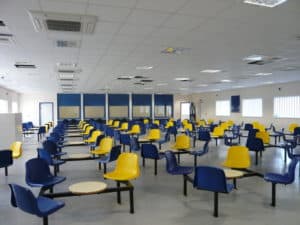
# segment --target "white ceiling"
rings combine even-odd
[[[0,75],[5,78],[0,80],[0,85],[23,93],[44,91],[55,92],[62,92],[57,77],[56,66],[58,62],[69,63],[77,63],[81,71],[77,76],[76,87],[72,92],[104,92],[107,88],[109,92],[158,93],[191,93],[263,85],[271,82],[275,83],[300,81],[300,0],[290,0],[274,9],[243,4],[243,0],[12,0],[6,1],[0,0],[0,19],[8,26],[0,29],[0,33],[13,33],[14,45],[0,45]],[[28,14],[28,10],[77,14],[97,16],[98,20],[94,34],[75,34],[71,32],[36,32]],[[254,54],[283,57],[283,59],[266,65],[248,65],[242,58]],[[121,81],[116,78],[127,74],[131,76],[142,75],[151,78],[154,82],[143,86],[134,84],[138,79],[127,81]],[[53,42],[58,39],[80,41],[80,48],[56,48]],[[37,69],[18,69],[14,67],[15,62],[29,62],[36,65]],[[185,48],[180,54],[171,55],[160,53],[168,47]],[[221,69],[223,73],[211,74],[200,73],[205,69]],[[193,82],[185,82],[175,81],[176,77],[190,77]],[[151,70],[137,70],[136,66],[154,66]],[[254,74],[263,72],[273,74],[265,77],[255,77]],[[223,79],[231,79],[232,83],[218,83]],[[198,86],[202,84],[208,84],[207,88]],[[290,71],[285,71],[287,67],[294,68]],[[159,87],[160,83],[168,83]]]

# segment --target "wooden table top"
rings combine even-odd
[[[238,170],[228,169],[224,169],[224,172],[227,179],[239,178],[243,176],[244,174],[244,172]]]
[[[84,195],[91,194],[95,194],[100,192],[106,189],[107,185],[106,183],[97,181],[87,181],[85,182],[81,182],[73,184],[70,186],[69,187],[70,192],[74,193],[75,194],[80,194]]]

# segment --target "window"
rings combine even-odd
[[[263,113],[262,112],[262,100],[261,98],[258,98],[254,99],[243,99],[242,104],[242,116],[245,117],[262,117]]]
[[[219,101],[216,101],[216,116],[230,116],[230,101],[228,100],[223,100]]]
[[[155,117],[172,117],[172,106],[170,105],[155,105],[154,109]]]
[[[274,117],[281,118],[300,118],[300,96],[287,96],[283,97],[274,97]]]
[[[133,106],[132,109],[133,107],[132,113],[134,118],[141,117],[150,117],[151,112],[150,111],[151,107],[149,106]]]
[[[18,113],[18,103],[14,101],[12,103],[12,113]]]
[[[8,113],[8,101],[6,100],[0,99],[0,113]]]
[[[189,121],[190,117],[190,104],[192,104],[188,102],[184,102],[182,103],[181,104],[181,120],[188,119]]]

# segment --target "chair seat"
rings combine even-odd
[[[65,161],[63,160],[59,160],[53,159],[53,165],[60,165],[65,163]]]
[[[52,176],[54,177],[50,177],[49,179],[39,183],[29,182],[28,180],[27,184],[32,187],[49,187],[54,185],[57,184],[61,183],[66,180],[66,177],[56,176]]]
[[[36,215],[40,217],[48,216],[48,215],[53,213],[60,209],[60,208],[64,207],[65,203],[60,201],[55,201],[51,199],[44,197],[41,196],[37,198],[37,202],[40,213],[40,215]]]
[[[192,151],[188,153],[195,156],[201,156],[205,154],[207,152],[203,151]]]
[[[65,152],[59,152],[57,153],[52,156],[59,157],[57,156],[62,156],[68,154]]]
[[[292,183],[291,179],[286,175],[277,174],[273,173],[268,173],[266,174],[265,174],[264,178],[265,180],[273,183],[288,184]]]
[[[126,181],[130,180],[135,179],[137,178],[136,173],[124,172],[117,171],[114,171],[107,173],[103,175],[104,177],[105,178],[113,180],[122,181]]]
[[[179,166],[175,168],[171,171],[169,173],[173,175],[187,175],[192,173],[193,171],[193,167],[189,167]]]
[[[101,157],[98,161],[100,163],[108,163],[110,158],[109,156],[105,156]]]

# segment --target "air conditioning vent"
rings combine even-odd
[[[16,68],[23,68],[30,69],[34,69],[37,67],[33,64],[25,63],[18,62],[20,63],[17,62],[15,65]]]
[[[58,72],[61,73],[74,73],[77,71],[73,70],[67,70],[59,69]]]
[[[259,6],[262,6],[272,8],[281,4],[287,1],[288,0],[244,0],[244,3],[251,4]]]
[[[48,30],[61,31],[67,31],[76,32],[80,32],[81,28],[81,23],[77,21],[72,21],[54,20],[46,20],[46,22]]]
[[[79,48],[80,46],[80,41],[76,41],[62,40],[56,40],[55,42],[55,46],[61,48]]]
[[[34,11],[29,11],[29,14],[33,23],[34,27],[37,32],[46,31],[53,31],[70,32],[93,33],[96,25],[97,20],[97,16],[82,15],[68,14],[48,12]]]

